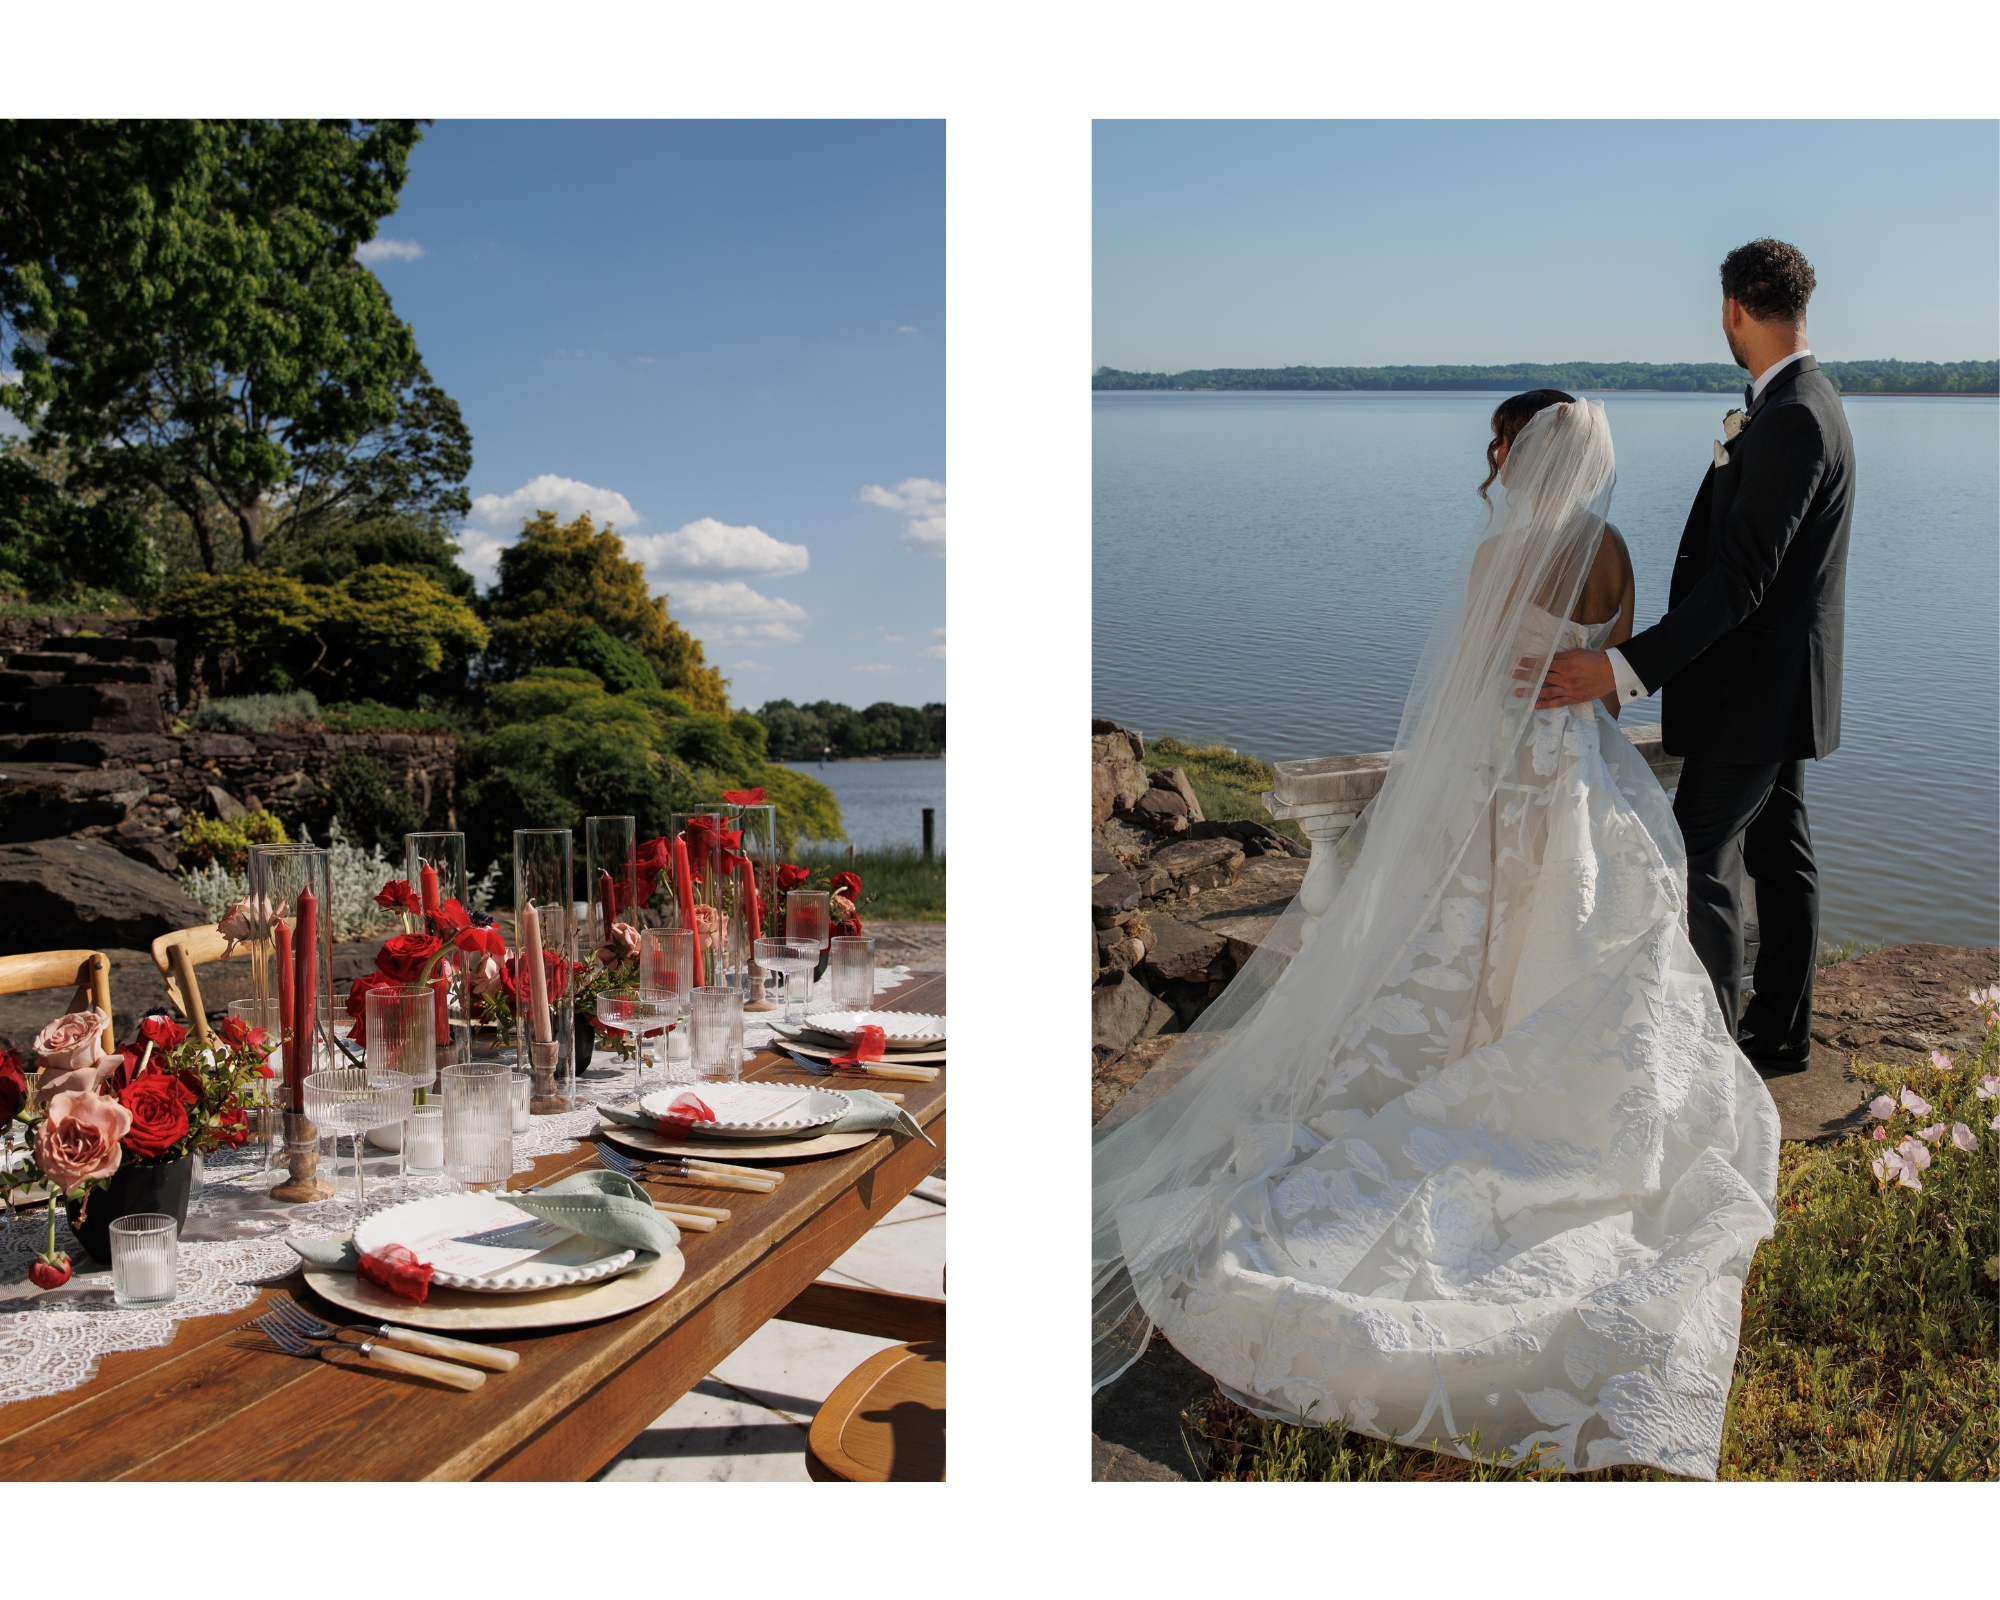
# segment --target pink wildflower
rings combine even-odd
[[[1987,1074],[1975,1089],[1976,1096],[1981,1099],[1992,1099],[2000,1095],[2000,1075]]]
[[[1918,1116],[1927,1115],[1932,1110],[1931,1106],[1906,1086],[1900,1093],[1900,1102],[1902,1106]]]
[[[1953,1144],[1961,1150],[1969,1153],[1976,1150],[1978,1146],[1977,1137],[1963,1122],[1952,1124],[1951,1135]]]
[[[1886,1141],[1886,1127],[1878,1125],[1872,1131],[1872,1137],[1878,1141]]]
[[[1941,1071],[1949,1071],[1955,1069],[1955,1063],[1946,1053],[1938,1049],[1933,1049],[1928,1056],[1933,1067]]]
[[[1894,1116],[1897,1104],[1884,1094],[1875,1098],[1868,1108],[1872,1117],[1886,1121]]]
[[[1916,1130],[1915,1137],[1929,1143],[1934,1143],[1946,1132],[1944,1124],[1940,1123]]]

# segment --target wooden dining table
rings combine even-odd
[[[591,1325],[487,1336],[522,1356],[519,1366],[466,1393],[378,1368],[288,1357],[250,1325],[271,1293],[282,1290],[328,1322],[353,1320],[308,1290],[299,1272],[262,1287],[250,1310],[181,1322],[163,1347],[106,1355],[90,1382],[59,1394],[0,1406],[0,1476],[10,1480],[547,1480],[588,1478],[770,1319],[785,1318],[903,1338],[913,1312],[943,1337],[943,1302],[906,1302],[880,1320],[870,1291],[814,1284],[816,1279],[945,1160],[946,1077],[928,1083],[858,1079],[854,1085],[895,1092],[932,1141],[885,1133],[853,1151],[771,1165],[786,1178],[770,1195],[649,1183],[654,1197],[728,1209],[732,1215],[709,1234],[683,1233],[684,1273],[671,1292],[650,1304]],[[944,975],[921,974],[884,996],[883,1009],[943,1013]],[[509,1187],[541,1186],[599,1163],[589,1142],[540,1160]],[[821,1082],[789,1059],[765,1052],[744,1069],[745,1079],[790,1083]]]

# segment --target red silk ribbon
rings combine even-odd
[[[834,1059],[832,1065],[837,1069],[860,1071],[865,1064],[883,1060],[886,1049],[886,1032],[879,1025],[864,1025],[855,1029],[851,1053]]]
[[[714,1111],[692,1093],[684,1093],[671,1103],[667,1114],[658,1119],[655,1126],[655,1135],[663,1139],[678,1141],[686,1138],[695,1124],[704,1122],[712,1123],[717,1120]]]
[[[420,1261],[409,1247],[391,1243],[380,1251],[361,1255],[358,1269],[364,1277],[396,1295],[420,1304],[426,1299],[434,1268]]]

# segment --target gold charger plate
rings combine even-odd
[[[880,1135],[873,1132],[857,1132],[769,1142],[712,1139],[699,1141],[670,1142],[642,1129],[600,1119],[600,1135],[621,1147],[645,1153],[715,1160],[734,1164],[767,1160],[792,1160],[832,1154],[858,1148]]]
[[[320,1297],[358,1315],[412,1328],[441,1332],[522,1330],[568,1326],[600,1320],[644,1306],[668,1293],[684,1274],[685,1260],[678,1249],[663,1255],[650,1266],[606,1281],[515,1295],[478,1294],[433,1287],[423,1304],[413,1304],[356,1275],[306,1268],[305,1281]]]

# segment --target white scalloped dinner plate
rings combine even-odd
[[[612,1249],[602,1242],[573,1233],[534,1256],[489,1273],[473,1275],[435,1269],[432,1283],[461,1291],[485,1294],[520,1294],[593,1283],[627,1271],[639,1254],[630,1248]],[[525,1222],[532,1221],[529,1214],[486,1193],[469,1193],[414,1200],[393,1206],[360,1221],[353,1234],[357,1250],[371,1254],[391,1244],[409,1245],[422,1259],[426,1250],[410,1241],[460,1230],[473,1235],[493,1228],[498,1206]]]
[[[946,1037],[946,1018],[941,1014],[870,1011],[832,1011],[809,1014],[804,1021],[813,1029],[847,1039],[851,1043],[858,1028],[867,1025],[883,1028],[886,1047],[893,1049],[916,1049],[943,1043]]]
[[[641,1110],[656,1117],[669,1116],[674,1100],[690,1092],[706,1104],[716,1100],[717,1121],[695,1124],[699,1131],[689,1137],[752,1140],[797,1139],[811,1130],[839,1120],[853,1109],[846,1094],[813,1086],[740,1083],[685,1085],[653,1092],[640,1099]],[[778,1116],[756,1116],[754,1108],[759,1100],[796,1102]]]

